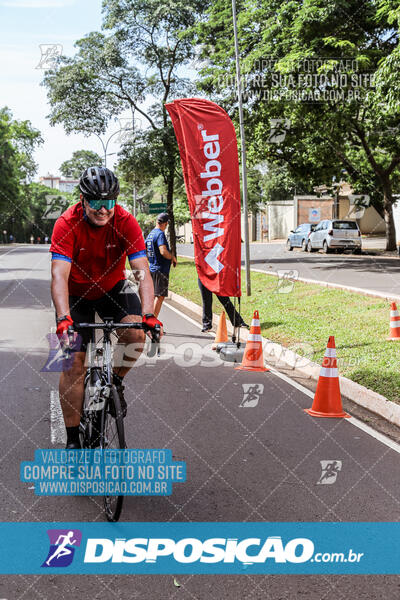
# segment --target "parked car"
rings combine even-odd
[[[320,249],[322,249],[325,254],[336,249],[350,249],[355,253],[361,253],[361,233],[356,221],[346,220],[322,220],[316,227],[309,237],[307,246],[307,250],[310,252]]]
[[[286,246],[288,251],[292,251],[294,247],[301,247],[303,252],[307,250],[307,245],[310,233],[314,230],[316,226],[315,224],[306,223],[300,225],[294,230],[290,232],[288,237]]]

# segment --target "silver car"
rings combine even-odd
[[[310,235],[308,240],[307,249],[310,252],[320,249],[325,253],[338,249],[350,249],[355,253],[361,253],[361,233],[356,221],[346,220],[338,220],[325,220],[321,221]]]

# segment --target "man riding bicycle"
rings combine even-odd
[[[149,270],[142,231],[135,218],[116,203],[119,192],[119,181],[111,170],[101,167],[90,167],[82,173],[79,181],[80,193],[80,202],[67,209],[55,222],[50,249],[52,254],[51,283],[51,293],[56,312],[57,334],[62,344],[68,341],[67,329],[72,323],[94,322],[96,312],[101,318],[110,317],[116,322],[143,322],[150,329],[163,324],[153,315],[154,297],[153,283]],[[80,449],[79,426],[83,401],[86,350],[91,338],[90,332],[83,331],[81,345],[73,354],[72,368],[61,373],[59,387],[61,405],[67,432],[67,448]],[[123,366],[115,367],[113,373],[113,382],[117,387],[122,412],[125,417],[127,407],[123,392],[123,379],[143,349],[145,338],[143,330],[127,329],[119,332],[119,343],[125,347],[129,344],[134,344],[135,351],[134,355],[123,354]],[[126,257],[128,257],[132,270],[140,273],[139,298],[126,283],[124,274]]]

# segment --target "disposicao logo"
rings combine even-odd
[[[49,345],[49,352],[46,363],[42,368],[40,372],[62,372],[71,368],[74,359],[72,352],[69,358],[66,358],[60,344],[58,337],[54,332],[46,335]],[[82,337],[78,334],[72,348],[73,351],[79,351],[82,341]]]
[[[296,538],[289,541],[284,545],[280,536],[271,536],[263,540],[259,538],[248,538],[240,540],[233,538],[210,538],[203,541],[196,538],[184,538],[177,541],[169,538],[120,538],[113,540],[106,538],[88,538],[84,558],[84,563],[105,563],[109,561],[113,563],[156,563],[159,558],[168,557],[172,558],[178,563],[185,564],[198,562],[203,563],[233,563],[238,560],[244,564],[264,563],[267,559],[271,559],[277,563],[300,563],[307,562],[314,554],[314,543],[308,538]]]
[[[67,567],[72,563],[74,556],[75,548],[80,546],[82,538],[82,532],[79,530],[52,529],[47,531],[48,537],[49,535],[50,546],[47,557],[41,567]]]

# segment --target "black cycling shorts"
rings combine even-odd
[[[76,296],[69,296],[70,314],[73,321],[79,323],[95,323],[95,313],[97,313],[102,320],[107,317],[111,317],[114,322],[121,322],[123,317],[130,315],[142,315],[141,304],[138,296],[125,280],[121,280],[110,290],[101,297],[95,300],[90,300]],[[87,345],[92,340],[92,330],[84,330],[79,332],[82,339],[81,351],[86,351]]]

